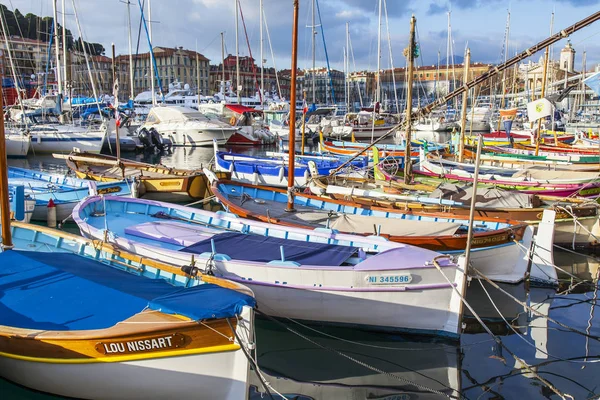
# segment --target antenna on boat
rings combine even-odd
[[[287,212],[291,212],[295,211],[294,206],[294,198],[293,194],[294,182],[295,154],[295,136],[296,106],[295,108],[296,94],[297,66],[298,29],[299,0],[293,0],[293,5],[294,9],[293,16],[292,47],[292,60],[291,71],[290,94],[290,115],[288,147],[289,147],[288,181],[288,201],[286,209]]]
[[[0,123],[0,204],[0,210],[2,238],[2,247],[4,250],[13,248],[10,226],[10,212],[8,186],[8,175],[5,132],[4,117]],[[0,98],[0,110],[3,109],[3,100],[1,95]]]

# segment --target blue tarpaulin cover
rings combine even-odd
[[[225,254],[234,259],[249,261],[266,262],[281,260],[281,254],[280,247],[283,245],[285,261],[294,261],[302,265],[339,266],[359,249],[353,247],[322,243],[317,243],[238,233],[234,232],[226,232],[198,242],[182,249],[181,251],[199,254],[212,251],[211,240],[214,240],[215,253]]]
[[[162,280],[143,277],[113,268],[95,260],[68,253],[31,252],[11,250],[0,253],[0,324],[14,327],[45,330],[83,330],[108,328],[134,315],[147,307],[167,313],[183,315],[194,320],[231,317],[239,313],[244,305],[254,306],[255,300],[247,295],[211,284],[205,284],[187,288],[173,286]]]

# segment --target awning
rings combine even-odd
[[[246,106],[235,104],[227,104],[226,107],[230,110],[236,113],[241,114],[245,112],[254,113],[261,112],[260,110],[256,110],[252,108]]]

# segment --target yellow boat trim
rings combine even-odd
[[[162,352],[127,355],[110,357],[105,357],[74,359],[39,358],[38,357],[24,356],[0,352],[0,356],[25,361],[56,364],[79,364],[102,363],[108,363],[134,361],[140,360],[161,358],[179,356],[184,356],[198,354],[204,354],[235,351],[241,348],[239,344],[229,344],[204,348],[175,350]]]

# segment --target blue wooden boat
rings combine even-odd
[[[8,167],[9,184],[24,186],[26,195],[35,200],[36,204],[31,217],[32,220],[43,221],[47,220],[47,207],[51,199],[56,208],[56,217],[59,222],[70,216],[75,205],[82,199],[88,196],[90,192],[98,194],[131,195],[131,184],[125,181],[102,183],[97,183],[85,180],[47,172],[36,171],[17,167]]]
[[[287,156],[272,154],[268,156],[253,156],[220,151],[215,147],[215,167],[216,171],[230,172],[232,180],[248,183],[282,187],[287,186],[287,180],[289,165]],[[311,155],[309,156],[296,156],[294,172],[294,186],[306,187],[311,175],[308,164],[310,160],[315,163],[316,172],[320,175],[329,175],[330,171],[340,166],[346,161],[348,157],[325,156]],[[365,173],[357,173],[352,170],[365,170],[368,166],[368,159],[364,157],[353,161],[343,173],[362,177]]]

